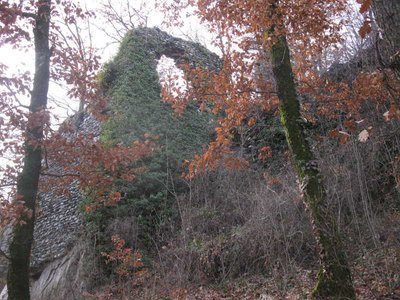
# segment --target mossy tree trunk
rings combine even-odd
[[[281,121],[284,128],[288,145],[290,150],[292,162],[301,186],[304,202],[308,208],[312,219],[314,233],[320,249],[320,258],[321,268],[316,286],[311,294],[313,299],[355,299],[355,292],[352,283],[351,275],[336,224],[328,209],[326,193],[316,161],[306,138],[301,124],[300,107],[298,100],[290,58],[289,48],[285,36],[280,36],[269,51],[271,55],[274,76],[276,81],[280,106]]]
[[[382,57],[383,63],[394,71],[398,79],[400,79],[400,32],[399,28],[400,24],[400,0],[373,0],[372,5],[372,10],[374,14],[376,22],[378,25],[382,36],[382,40],[378,42],[378,47],[379,53]]]
[[[29,286],[29,272],[31,245],[32,245],[35,214],[35,206],[37,195],[42,156],[41,143],[43,136],[43,111],[47,105],[47,97],[49,81],[49,65],[50,57],[49,42],[50,0],[40,0],[35,18],[34,34],[35,56],[35,71],[29,111],[28,122],[24,147],[25,151],[24,163],[22,171],[17,182],[17,200],[24,201],[25,207],[32,212],[32,217],[24,215],[22,218],[23,223],[17,224],[13,229],[13,235],[9,250],[10,254],[10,260],[7,277],[8,295],[8,300],[26,300],[30,299]]]

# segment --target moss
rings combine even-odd
[[[300,108],[291,65],[288,45],[285,36],[280,36],[270,50],[273,66],[273,70],[278,89],[278,95],[280,102],[280,108],[281,122],[285,130],[286,138],[291,154],[293,166],[300,181],[305,203],[309,210],[313,223],[314,233],[320,248],[320,255],[321,269],[316,286],[313,292],[313,299],[355,299],[355,294],[352,283],[350,272],[337,229],[337,226],[329,211],[326,200],[326,194],[316,161],[306,138],[301,123],[300,112]]]
[[[143,140],[145,133],[158,137],[157,143],[158,147],[152,156],[137,163],[136,167],[145,166],[148,171],[138,177],[135,184],[128,186],[123,184],[126,188],[126,192],[137,198],[144,193],[148,195],[165,190],[166,185],[172,188],[167,177],[173,175],[174,183],[179,185],[179,177],[182,172],[181,163],[184,159],[189,159],[196,153],[200,152],[203,146],[210,141],[214,125],[213,117],[206,113],[199,112],[195,104],[191,102],[182,117],[177,117],[170,105],[163,102],[160,96],[161,88],[157,71],[157,59],[165,52],[172,51],[170,55],[177,55],[180,45],[183,41],[171,37],[156,29],[138,29],[129,31],[121,44],[118,55],[108,63],[101,76],[101,83],[110,102],[110,106],[113,117],[102,127],[101,141],[111,144],[120,143],[130,144],[133,140]],[[207,56],[194,45],[193,53],[199,53],[201,59]],[[188,53],[191,47],[183,47]]]
[[[355,299],[355,292],[353,286],[348,282],[351,282],[351,276],[348,268],[346,267],[337,266],[336,270],[332,270],[333,273],[339,275],[336,280],[329,278],[326,271],[322,270],[318,273],[317,282],[311,294],[311,299],[337,300],[348,300]]]
[[[98,73],[97,77],[97,81],[99,82],[101,90],[106,94],[110,88],[111,88],[116,77],[116,69],[114,64],[110,62],[108,62],[103,66],[102,70]]]
[[[210,141],[214,125],[213,119],[209,114],[199,112],[194,102],[190,103],[184,114],[178,118],[169,104],[163,102],[160,96],[161,88],[157,71],[157,61],[163,53],[170,49],[169,55],[182,55],[184,60],[192,59],[196,53],[206,60],[206,55],[196,48],[191,52],[189,48],[185,53],[178,49],[183,42],[158,30],[157,29],[134,29],[127,33],[120,46],[118,54],[104,68],[98,79],[108,100],[111,117],[102,127],[101,140],[111,146],[118,143],[130,144],[135,140],[143,140],[146,133],[158,138],[153,153],[140,161],[132,162],[131,167],[145,167],[145,172],[137,175],[136,179],[132,182],[119,179],[114,180],[124,199],[114,208],[104,208],[87,217],[91,232],[96,235],[98,252],[110,250],[110,238],[106,234],[106,226],[115,218],[133,217],[137,228],[137,238],[133,246],[150,255],[154,253],[154,243],[159,235],[167,236],[172,230],[176,230],[177,214],[175,195],[186,190],[188,185],[180,178],[182,171],[181,162],[185,159],[189,159]]]

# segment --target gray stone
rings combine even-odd
[[[84,289],[82,274],[82,267],[85,257],[81,252],[80,246],[76,244],[83,223],[79,211],[79,206],[83,198],[78,186],[78,182],[74,181],[67,187],[70,195],[58,195],[53,191],[39,193],[38,208],[39,213],[35,222],[34,237],[34,243],[32,248],[31,263],[32,276],[37,279],[32,281],[32,299],[81,299],[80,294]],[[135,33],[146,41],[143,46],[149,53],[153,53],[158,60],[163,54],[174,59],[177,64],[186,63],[192,66],[199,66],[211,70],[218,70],[221,64],[220,58],[199,44],[176,38],[156,28],[135,28]],[[75,129],[62,135],[69,140],[73,141],[77,133],[90,136],[96,140],[100,137],[101,123],[88,113],[82,111],[64,122],[73,125]],[[11,235],[11,228],[6,228],[0,235],[0,249],[7,254]],[[49,161],[48,173],[63,175],[63,166],[55,161]],[[7,291],[5,287],[0,296],[0,300],[7,298]],[[6,264],[0,265],[0,270],[6,269]],[[113,224],[116,229],[119,224]]]

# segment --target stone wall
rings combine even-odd
[[[31,265],[33,270],[40,272],[45,264],[63,256],[73,245],[77,238],[82,221],[79,212],[79,205],[82,199],[82,196],[78,189],[78,183],[74,182],[68,188],[69,196],[59,196],[55,195],[51,192],[40,195],[38,211],[39,211],[35,226]],[[166,33],[156,28],[141,28],[133,30],[140,41],[144,43],[143,47],[151,54],[155,54],[155,58],[158,59],[163,55],[174,59],[177,64],[182,63],[196,64],[211,69],[217,68],[220,63],[218,56],[210,52],[204,47],[196,43],[173,37]],[[70,134],[72,139],[75,133],[92,134],[96,139],[100,134],[100,123],[86,112],[72,117],[66,122],[72,122],[76,127],[76,132]],[[49,173],[62,173],[62,167],[58,166],[57,163],[53,163],[50,167]]]
[[[76,255],[77,243],[83,224],[79,211],[83,196],[78,187],[78,182],[73,182],[68,187],[69,195],[58,195],[51,191],[39,195],[34,234],[34,242],[32,250],[31,262],[32,274],[35,279],[32,283],[34,287],[37,282],[45,282],[46,286],[50,283],[48,278],[42,279],[49,272],[53,275],[54,268],[59,269],[59,265],[69,265],[71,261],[68,257],[73,253],[72,257],[76,261],[82,259]],[[151,57],[155,57],[154,68],[157,64],[156,60],[163,55],[174,59],[178,63],[187,63],[191,65],[200,65],[208,69],[218,69],[220,62],[218,56],[210,52],[204,47],[198,44],[173,37],[157,28],[141,28],[133,30],[130,34],[135,34]],[[65,121],[75,125],[75,131],[68,134],[68,138],[73,139],[75,134],[80,133],[93,135],[97,139],[100,135],[100,122],[95,119],[88,113],[80,113]],[[11,228],[3,230],[0,241],[0,249],[7,253],[8,246],[11,236]],[[63,168],[56,162],[49,162],[49,173],[62,175]],[[6,270],[5,262],[0,263],[0,275],[4,277]],[[58,295],[64,295],[62,289],[55,294],[45,299],[56,299]],[[62,270],[57,273],[57,278],[63,278]],[[36,292],[40,294],[40,287]],[[79,299],[79,296],[73,298]]]
[[[73,182],[67,189],[69,193],[68,195],[57,195],[52,192],[40,193],[38,202],[37,209],[34,233],[34,241],[32,249],[31,266],[33,273],[40,273],[45,264],[63,256],[71,249],[77,238],[82,221],[79,211],[79,205],[82,199],[82,195],[79,190],[77,182]],[[69,134],[72,139],[76,133],[91,134],[95,137],[100,135],[100,123],[89,114],[83,113],[79,119],[81,120],[80,124],[75,124],[75,130]],[[0,245],[0,249],[6,253],[8,252],[8,247],[11,236],[11,229],[7,228],[3,231]],[[62,174],[62,167],[55,162],[49,162],[49,173]],[[4,273],[6,269],[4,265],[0,263],[0,272]],[[75,122],[77,119],[77,115],[65,122]],[[40,180],[46,180],[44,177]]]
[[[77,238],[82,221],[79,211],[79,207],[83,197],[78,187],[78,182],[74,181],[67,187],[68,195],[57,195],[52,192],[39,194],[39,204],[37,208],[37,219],[35,223],[34,236],[34,242],[32,250],[31,265],[33,271],[40,271],[44,264],[63,256],[73,245]],[[67,121],[75,123],[76,132],[70,133],[71,139],[75,133],[92,134],[96,139],[100,134],[100,122],[87,113],[74,116],[74,117]],[[57,173],[62,174],[62,167],[58,166],[57,163],[51,163],[49,173]],[[75,120],[80,120],[79,125]]]

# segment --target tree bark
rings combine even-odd
[[[270,50],[273,67],[273,71],[277,86],[278,95],[280,102],[280,114],[290,152],[293,165],[300,183],[304,202],[308,208],[311,216],[315,236],[320,249],[320,261],[321,267],[316,285],[312,293],[312,299],[355,299],[355,292],[352,283],[351,273],[347,263],[347,259],[343,250],[337,226],[328,209],[326,193],[316,161],[304,133],[301,123],[300,107],[297,97],[297,93],[294,80],[294,76],[291,65],[289,48],[285,36],[280,36]]]
[[[399,30],[400,22],[400,0],[374,0],[372,3],[372,10],[374,14],[376,22],[380,30],[383,39],[378,44],[378,49],[384,64],[393,70],[400,79],[400,28]]]
[[[29,272],[31,245],[32,245],[35,216],[35,205],[37,196],[42,154],[41,143],[43,136],[44,119],[42,113],[47,105],[47,97],[49,82],[49,69],[50,61],[49,38],[49,32],[50,10],[51,0],[39,0],[37,12],[35,19],[34,34],[35,56],[35,71],[29,111],[28,122],[24,146],[25,150],[24,165],[17,182],[17,199],[14,201],[24,201],[24,206],[32,212],[32,217],[24,215],[22,218],[23,223],[17,224],[13,229],[13,237],[9,248],[10,256],[10,260],[7,277],[8,295],[8,300],[26,300],[30,299],[29,286]]]

